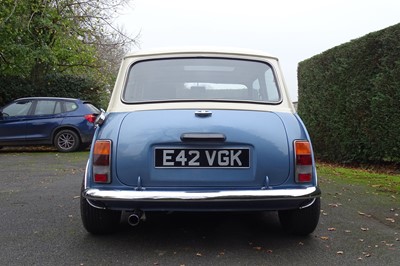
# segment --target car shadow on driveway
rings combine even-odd
[[[282,255],[287,254],[282,264],[294,262],[289,254],[301,246],[309,250],[300,256],[309,256],[318,244],[316,240],[312,235],[307,237],[298,237],[285,233],[279,223],[277,212],[175,212],[173,213],[148,213],[145,221],[134,227],[127,224],[126,219],[122,220],[117,232],[113,234],[100,236],[93,236],[89,234],[84,238],[83,242],[92,246],[92,250],[105,245],[112,246],[113,256],[120,257],[132,256],[143,265],[240,265],[264,265],[265,256],[275,257],[274,261],[279,262]]]
[[[125,215],[123,215],[120,227],[120,233],[129,234],[134,234],[136,238],[142,233],[148,237],[150,233],[158,237],[162,235],[166,236],[172,232],[175,237],[178,235],[184,236],[187,234],[194,234],[200,237],[222,235],[220,236],[229,235],[233,232],[250,235],[254,233],[258,234],[262,233],[269,234],[277,232],[284,234],[280,226],[276,212],[173,212],[169,213],[161,212],[146,213],[146,220],[141,222],[138,226],[133,227],[127,224]]]

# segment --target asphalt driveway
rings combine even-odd
[[[88,153],[84,152],[62,154],[55,151],[28,150],[21,148],[0,150],[0,237],[1,241],[0,258],[0,265],[178,265],[370,265],[398,265],[400,256],[400,199],[392,195],[379,192],[372,188],[341,183],[320,176],[320,182],[323,192],[321,218],[317,229],[310,237],[300,238],[285,234],[280,227],[276,213],[272,212],[260,213],[180,213],[147,215],[148,220],[136,227],[129,227],[124,219],[117,234],[96,237],[87,233],[81,224],[79,209],[80,186]]]

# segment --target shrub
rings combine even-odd
[[[47,76],[41,84],[33,84],[27,79],[17,76],[0,76],[0,106],[1,106],[17,98],[35,96],[60,97],[78,98],[91,101],[94,104],[99,107],[106,108],[110,94],[99,84],[95,81],[90,79],[76,76],[58,74],[56,75]]]
[[[384,161],[400,163],[400,115],[399,111],[400,101],[400,23],[393,26],[377,32],[371,33],[363,37],[333,48],[311,58],[299,63],[298,70],[299,98],[298,111],[307,126],[312,138],[317,157],[327,161],[346,163],[382,162]]]

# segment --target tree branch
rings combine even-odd
[[[9,20],[14,13],[16,9],[18,2],[18,0],[15,0],[14,3],[13,9],[11,11],[8,17],[7,16],[1,24],[0,23],[0,28]]]

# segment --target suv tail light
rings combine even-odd
[[[97,117],[97,115],[95,114],[88,114],[83,117],[89,122],[92,123],[94,123]]]
[[[312,171],[313,167],[311,147],[310,143],[307,141],[301,141],[297,140],[294,142],[295,162],[295,178],[296,182],[301,183],[311,182],[312,180]]]
[[[97,140],[94,145],[93,156],[93,176],[94,182],[99,183],[110,183],[111,181],[110,174],[111,152],[111,141],[109,140]]]

